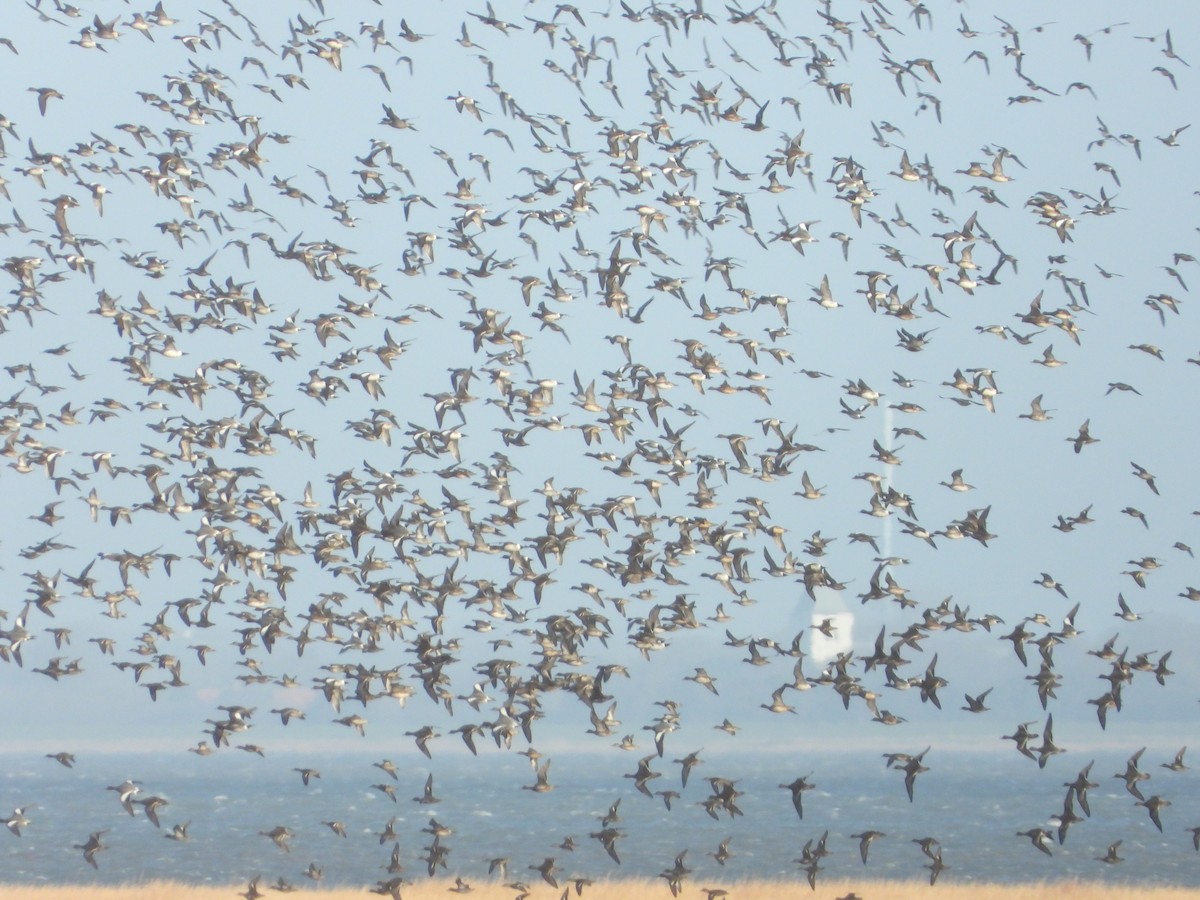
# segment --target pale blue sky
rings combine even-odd
[[[1038,613],[1055,629],[1076,602],[1080,636],[1057,647],[1056,736],[1073,752],[1050,762],[1055,784],[1087,754],[1188,742],[1200,674],[1191,649],[1200,608],[1178,595],[1200,582],[1194,558],[1175,543],[1199,547],[1192,414],[1197,344],[1188,286],[1198,283],[1194,146],[1196,16],[1185,3],[1057,3],[1043,25],[1044,4],[929,4],[933,21],[893,1],[885,52],[862,31],[873,4],[843,2],[758,14],[794,61],[781,66],[765,31],[712,5],[684,31],[581,7],[586,27],[550,3],[502,4],[495,14],[523,27],[506,35],[451,3],[405,6],[326,0],[326,19],[307,3],[290,22],[303,68],[277,54],[290,32],[285,13],[244,3],[265,46],[223,4],[170,3],[176,25],[100,43],[107,53],[71,45],[92,16],[129,22],[129,5],[101,3],[58,25],[15,5],[0,28],[20,53],[0,49],[0,110],[12,123],[0,167],[13,201],[0,203],[0,222],[24,220],[3,235],[4,259],[40,257],[42,305],[29,322],[12,295],[0,337],[7,436],[0,543],[11,630],[36,573],[63,573],[53,619],[33,612],[22,667],[0,664],[1,748],[26,753],[144,748],[182,754],[226,704],[259,708],[250,740],[270,748],[417,753],[404,733],[431,722],[443,732],[437,751],[463,753],[450,728],[496,718],[501,691],[477,714],[458,699],[452,717],[417,689],[406,708],[369,704],[366,739],[341,726],[312,683],[340,663],[406,667],[415,659],[405,641],[388,642],[377,655],[314,644],[298,659],[291,641],[249,652],[268,676],[296,676],[300,687],[242,685],[235,601],[264,580],[231,564],[213,629],[186,628],[171,608],[157,650],[183,660],[182,686],[151,697],[110,662],[138,662],[137,641],[166,604],[199,596],[216,573],[195,560],[199,512],[154,513],[145,477],[94,471],[90,454],[105,450],[126,469],[157,463],[191,501],[204,463],[152,458],[146,449],[179,452],[166,431],[211,420],[231,436],[212,456],[219,466],[252,466],[228,500],[266,523],[233,525],[240,541],[266,548],[283,523],[243,493],[268,484],[306,551],[315,539],[300,528],[305,484],[326,513],[337,473],[416,469],[398,479],[434,506],[448,505],[442,487],[472,505],[476,523],[498,509],[474,482],[499,451],[512,459],[511,492],[525,521],[486,540],[516,542],[552,580],[537,607],[530,584],[516,587],[526,626],[496,619],[490,635],[465,630],[484,610],[447,599],[444,636],[462,641],[446,689],[470,695],[477,663],[506,654],[528,678],[537,620],[587,606],[608,616],[613,636],[585,644],[579,674],[616,662],[631,672],[608,683],[622,721],[610,738],[588,735],[588,708],[563,690],[546,696],[534,743],[544,750],[605,749],[629,732],[645,748],[659,699],[681,704],[674,748],[713,743],[723,717],[741,726],[738,749],[970,747],[1014,752],[999,736],[1044,715],[1028,676],[1001,635]],[[1005,619],[990,632],[934,632],[902,674],[919,677],[937,653],[942,712],[857,667],[853,671],[905,725],[888,729],[826,687],[783,694],[798,717],[760,709],[793,673],[789,656],[752,668],[724,633],[790,642],[815,610],[796,577],[770,578],[763,553],[785,557],[768,536],[745,531],[746,497],[760,498],[801,566],[809,535],[834,539],[818,562],[847,587],[816,609],[854,612],[853,653],[868,655],[879,628],[898,633],[943,599]],[[620,519],[607,547],[579,515],[557,524],[578,534],[562,566],[538,564],[529,541],[545,531],[544,479],[592,504],[630,494],[639,516],[653,515],[655,571],[682,515],[726,524],[748,562],[747,607],[715,581],[717,552],[701,543],[671,572],[683,583],[623,585],[587,561],[619,558],[641,526]],[[635,455],[633,479],[610,471],[642,441],[670,445],[639,400],[616,399],[641,414],[627,440],[587,445],[576,427],[604,416],[571,404],[574,376],[602,396],[625,360],[610,336],[628,336],[634,362],[672,382],[659,418],[684,434],[687,476],[672,486],[661,465]],[[770,417],[822,451],[797,455],[787,477],[711,476],[717,505],[697,508],[697,460],[709,455],[737,467],[725,434],[748,435],[751,459],[779,442],[759,421]],[[475,369],[460,447],[472,480],[438,477],[452,457],[404,456],[409,429],[436,427],[432,400],[459,367]],[[177,553],[170,579],[157,561],[118,620],[66,582],[100,553]],[[930,532],[989,507],[990,545],[937,538],[937,549],[864,511],[873,491],[857,474],[884,470]],[[571,588],[586,582],[627,601],[629,619],[686,592],[704,628],[673,630],[647,663],[626,641],[635,624]],[[1107,664],[1088,654],[1118,632],[1117,649],[1171,660],[1166,686],[1139,672],[1103,732],[1088,701],[1103,694]],[[172,328],[168,312],[198,317],[188,282],[242,283],[270,308],[254,318],[225,310],[239,330]],[[530,430],[526,446],[504,446],[499,430],[529,424],[504,417],[492,379],[503,366],[519,389],[545,378],[559,383],[543,413],[567,427]],[[665,260],[645,251],[624,285],[636,324],[601,304],[597,275],[616,243],[631,258],[643,203],[668,213],[650,232]],[[297,634],[308,606],[326,591],[347,594],[342,611],[376,612],[371,596],[300,555],[286,601],[267,591]],[[276,259],[259,232],[280,247],[326,240],[346,249],[342,262],[371,268],[389,297],[360,288],[344,271],[318,282],[296,261]],[[801,221],[813,223],[804,256],[778,240],[759,247],[734,208],[689,236],[668,204],[677,190],[713,221],[724,192],[741,192],[762,241]],[[177,150],[202,185],[170,172],[195,205],[156,195],[137,167],[170,167],[119,126],[145,124],[157,138],[183,128]],[[467,284],[441,273],[479,265],[450,240],[461,176],[496,226],[466,226],[488,260],[512,262]],[[460,288],[528,337],[525,362],[491,362],[471,344],[472,316]],[[991,273],[1000,248],[1018,262],[967,295],[943,246],[974,215],[975,275]],[[605,130],[653,130],[649,67],[670,84],[660,143],[643,136],[636,162],[608,155]],[[861,531],[909,563],[889,570],[918,606],[861,601],[880,555],[848,536]],[[239,454],[236,431],[262,418],[317,438],[316,458],[276,434],[272,456]],[[120,360],[149,353],[152,377],[188,379],[207,366],[204,406],[137,384]],[[1055,272],[1085,283],[1089,302],[1071,311],[1079,337],[1018,321],[1041,291],[1045,313],[1072,303]],[[95,279],[69,269],[48,214],[61,194],[78,200],[67,219],[95,266]],[[920,317],[910,321],[871,312],[861,293],[872,270],[884,272]],[[995,413],[951,402],[955,370],[995,372]],[[860,228],[829,177],[853,158],[874,194]],[[802,131],[815,183],[773,167],[786,191],[767,191],[766,163]],[[704,268],[707,257],[733,259],[733,282],[751,298],[788,297],[789,334],[768,302],[749,308]],[[457,510],[445,511],[447,534],[416,567],[439,583],[455,540],[473,540]],[[689,384],[681,341],[700,340],[724,368],[701,394]],[[347,425],[383,406],[396,416],[392,447],[355,438]],[[412,278],[397,271],[413,232],[436,233],[436,260]],[[508,582],[506,556],[470,552],[453,577]],[[545,222],[571,198],[574,155],[592,186],[571,228]],[[1027,201],[1056,194],[1075,223],[1064,244]],[[238,378],[228,359],[269,381],[257,409],[218,385]],[[741,122],[700,120],[696,85],[719,93],[718,113],[746,92]],[[536,286],[528,309],[517,280],[551,268],[573,297],[561,303]],[[48,172],[44,188],[26,173],[33,150],[67,156],[79,177]],[[262,175],[217,156],[253,139],[254,123],[264,133]],[[323,406],[302,391],[311,370],[343,379],[347,390]],[[132,337],[95,312],[101,289],[142,322]],[[893,176],[905,151],[955,196]],[[91,522],[84,500],[93,489],[103,505],[133,509],[131,523]],[[841,413],[859,379],[884,396],[855,420]],[[295,312],[297,359],[273,358],[270,340]],[[32,672],[56,656],[79,660],[85,674],[54,681]],[[337,312],[351,317],[324,349],[306,320]],[[808,67],[817,48],[830,84],[849,84],[852,103],[834,103]],[[357,200],[363,177],[372,166],[391,193],[386,205]],[[393,568],[369,578],[412,579],[384,540],[362,545]],[[1005,183],[963,174],[1003,146]],[[590,67],[577,88],[542,62],[571,71],[570,33]],[[55,474],[75,478],[58,493],[36,458],[46,447],[64,450]],[[116,563],[94,564],[97,595],[122,588]],[[388,371],[374,353],[387,331],[407,348]],[[931,263],[945,266],[933,313],[922,308]],[[166,259],[166,276],[152,280],[121,257]],[[963,694],[991,689],[989,714],[961,712]],[[718,679],[719,698],[682,679],[700,665]],[[539,302],[559,313],[569,342],[533,317]],[[212,109],[201,125],[179,120],[187,95]],[[724,382],[767,386],[769,399],[716,391]],[[1051,526],[1088,508],[1096,523],[1062,534]],[[129,154],[73,153],[97,134]],[[384,396],[374,400],[350,375],[382,374]],[[241,124],[199,85],[207,76],[227,94]],[[109,421],[87,422],[104,397],[126,405]],[[795,497],[803,470],[826,495],[815,502]],[[1099,442],[1074,454],[1070,442],[1086,419]],[[309,51],[344,42],[340,72]],[[897,347],[898,328],[929,338],[918,354]],[[1128,573],[1146,556],[1161,562],[1140,588]],[[286,729],[267,710],[284,705],[308,712]],[[541,177],[562,178],[555,194],[523,199]],[[712,307],[738,307],[708,322],[695,316],[702,293]],[[825,276],[839,309],[808,302]],[[383,15],[390,46],[372,50],[369,29]],[[51,527],[29,519],[54,501],[64,520]],[[49,539],[71,545],[32,560],[20,555]],[[384,104],[415,127],[398,131],[380,123]],[[894,468],[871,457],[875,439],[900,455]],[[690,306],[653,284],[679,276]],[[407,174],[368,153],[383,139]],[[1165,293],[1180,303],[1160,316],[1144,301]],[[760,342],[756,362],[721,328]],[[51,418],[67,402],[84,424],[71,428]],[[460,90],[483,110],[480,122],[452,102]],[[285,179],[315,203],[282,196],[271,177]],[[537,126],[502,113],[502,90]],[[192,218],[181,248],[162,228]],[[1040,394],[1051,421],[1021,419]],[[901,93],[881,54],[908,68]],[[696,182],[666,178],[672,163],[693,168]],[[322,206],[345,199],[353,229]],[[54,650],[51,627],[71,628],[70,646]],[[1035,584],[1045,572],[1064,585],[1068,598]],[[663,481],[661,510],[638,479]],[[1157,476],[1158,495],[1133,473],[1133,462]],[[960,467],[971,493],[941,486]],[[1116,619],[1120,592],[1141,621]],[[374,318],[349,315],[345,302],[373,305]],[[237,35],[202,30],[214,13]],[[39,115],[37,87],[60,91]],[[172,112],[158,110],[137,91],[166,97]],[[558,21],[553,44],[531,21]],[[88,184],[108,188],[101,217]],[[983,331],[1011,325],[1028,343]],[[1112,214],[1087,215],[1105,191]],[[400,494],[385,512],[420,508]],[[399,37],[401,15],[423,41]],[[189,646],[214,647],[205,668]],[[1062,367],[1037,365],[1049,345]],[[113,638],[113,658],[89,639]],[[763,131],[746,129],[763,103]],[[189,54],[188,34],[212,45]],[[940,81],[914,61],[932,59]],[[1162,360],[1129,345],[1160,347]],[[924,412],[887,411],[905,401]],[[366,499],[371,527],[383,517]]]

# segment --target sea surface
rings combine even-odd
[[[1016,832],[1041,827],[1055,831],[1065,789],[1079,769],[1050,760],[1045,771],[1017,754],[930,753],[910,803],[902,776],[874,753],[735,756],[702,753],[685,789],[669,746],[663,759],[652,760],[652,789],[679,791],[668,812],[661,796],[645,797],[632,787],[638,754],[560,754],[551,764],[549,793],[531,792],[535,774],[524,757],[498,751],[402,766],[395,781],[363,754],[272,754],[271,759],[224,749],[208,758],[102,754],[66,769],[52,761],[0,755],[0,805],[25,807],[30,824],[19,838],[0,828],[0,882],[117,884],[159,878],[198,884],[230,884],[260,876],[305,885],[310,862],[321,868],[325,886],[371,885],[384,878],[396,843],[408,880],[426,878],[431,819],[453,830],[439,842],[448,851],[438,875],[485,881],[491,859],[508,858],[507,879],[537,883],[541,876],[530,868],[553,856],[559,877],[657,877],[682,853],[696,885],[748,878],[805,878],[798,859],[806,842],[828,841],[819,877],[924,879],[929,874],[916,838],[935,837],[941,845],[944,883],[1088,879],[1112,883],[1200,885],[1200,859],[1187,829],[1200,823],[1200,788],[1194,772],[1168,772],[1149,751],[1142,760],[1144,795],[1169,797],[1161,834],[1116,775],[1124,769],[1124,754],[1100,753],[1091,773],[1090,811],[1047,856]],[[128,778],[141,782],[141,795],[166,798],[157,829],[136,805],[133,818],[123,809],[115,788]],[[700,804],[710,792],[710,776],[735,779],[740,815],[711,818]],[[619,866],[591,835],[617,800]],[[784,784],[805,775],[816,787],[804,793],[804,817],[798,817]],[[75,846],[104,829],[94,871]],[[880,830],[864,867],[854,834]],[[295,832],[285,853],[264,834],[278,825]],[[164,838],[173,824],[189,822],[187,843]],[[1097,861],[1117,839],[1122,862],[1113,866]],[[418,804],[430,773],[437,803]],[[722,867],[712,856],[727,837],[730,857]],[[307,788],[294,768],[322,770]],[[393,816],[396,842],[379,836]],[[396,803],[377,788],[374,784],[394,785]],[[343,822],[345,839],[323,823]]]

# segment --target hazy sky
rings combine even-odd
[[[0,665],[1,747],[25,753],[142,747],[183,753],[230,704],[259,708],[252,739],[263,746],[372,748],[434,723],[446,752],[464,752],[451,727],[497,721],[505,690],[490,686],[480,710],[431,702],[411,665],[441,589],[441,641],[452,641],[444,691],[469,697],[481,662],[504,657],[523,680],[563,623],[606,617],[553,672],[593,676],[600,665],[628,666],[604,685],[623,724],[593,737],[586,705],[564,689],[545,694],[535,744],[606,751],[626,733],[646,748],[660,699],[680,704],[673,742],[707,742],[724,717],[741,726],[738,747],[764,749],[836,743],[1013,749],[999,738],[1022,720],[1042,720],[1036,646],[1023,667],[1003,636],[1025,619],[1033,641],[1059,629],[1072,606],[1079,634],[1053,649],[1055,737],[1072,751],[1187,743],[1200,674],[1191,649],[1200,608],[1181,596],[1198,583],[1193,438],[1195,231],[1195,15],[1186,4],[1053,3],[986,4],[861,3],[624,7],[404,5],[335,0],[292,7],[168,4],[174,22],[134,33],[129,4],[96,3],[75,16],[47,0],[9,12],[0,49],[5,299],[0,346],[5,466],[0,472],[6,645],[24,628],[23,665]],[[770,649],[836,613],[847,652],[868,656],[881,626],[888,646],[943,601],[1004,624],[932,630],[897,675],[920,680],[936,654],[942,711],[853,661],[848,673],[904,723],[889,729],[824,685],[780,695],[799,715],[764,710],[797,661]],[[397,669],[416,695],[333,712],[313,682],[355,664]],[[379,614],[371,587],[389,579],[415,623],[367,653],[352,617]],[[1174,673],[1136,672],[1103,732],[1095,715],[1111,664],[1092,654],[1118,633],[1113,647]],[[647,659],[630,645],[682,594],[699,626],[661,629]],[[869,472],[912,504],[874,517]],[[986,509],[987,543],[935,534]],[[184,625],[177,610],[190,599],[213,600],[210,629]],[[149,561],[108,618],[129,553]],[[325,634],[315,603],[345,617],[298,657],[295,636]],[[915,604],[860,598],[888,576]],[[253,564],[295,567],[285,598]],[[401,559],[379,531],[391,516],[410,532]],[[753,667],[726,634],[757,640],[769,664]],[[353,711],[368,718],[366,739],[331,720]],[[963,696],[990,689],[987,714],[962,712]],[[308,712],[285,730],[266,710],[285,705]],[[844,588],[804,591],[804,565]],[[641,560],[652,577],[622,585],[618,568]],[[699,666],[716,678],[719,696],[683,679]],[[579,500],[547,509],[545,481]],[[259,633],[273,614],[282,634],[269,652]],[[49,610],[21,610],[40,590],[57,594]],[[561,562],[536,547],[569,533]],[[83,674],[38,675],[55,656]],[[515,580],[496,616],[484,595]],[[766,570],[790,554],[798,571],[777,578]],[[508,458],[507,494],[486,482]],[[112,663],[151,664],[139,682]],[[806,658],[803,675],[815,680],[828,660]],[[70,644],[56,650],[50,628],[68,628]],[[815,534],[830,542],[821,557],[804,545]],[[804,471],[823,497],[801,498]],[[1097,443],[1072,447],[1085,422]],[[947,488],[958,469],[971,491]],[[1049,420],[1028,417],[1037,396]]]

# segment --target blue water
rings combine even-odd
[[[777,754],[742,757],[706,752],[683,790],[670,745],[664,759],[650,763],[661,774],[649,787],[681,792],[669,812],[660,798],[645,798],[624,775],[637,769],[637,754],[575,754],[556,757],[549,772],[554,791],[533,793],[534,773],[525,758],[487,748],[478,759],[452,758],[401,770],[396,781],[371,764],[374,757],[352,754],[258,757],[225,749],[204,759],[148,755],[95,755],[69,770],[49,760],[0,756],[2,812],[24,805],[31,823],[20,838],[0,830],[0,871],[5,882],[118,883],[161,877],[199,884],[228,884],[261,875],[266,883],[281,877],[303,886],[310,862],[323,869],[325,885],[370,885],[383,878],[394,845],[377,837],[392,815],[407,879],[425,879],[430,818],[449,828],[445,875],[484,880],[491,858],[509,857],[509,880],[539,881],[533,867],[552,855],[563,877],[653,877],[672,866],[681,850],[697,884],[753,877],[803,878],[797,859],[805,842],[830,834],[820,877],[925,878],[927,859],[913,840],[931,835],[940,841],[946,866],[940,883],[1081,878],[1116,883],[1200,885],[1200,861],[1187,828],[1200,822],[1200,790],[1193,772],[1169,773],[1148,751],[1141,768],[1152,775],[1142,792],[1170,798],[1161,835],[1114,774],[1124,769],[1125,753],[1100,754],[1092,771],[1091,818],[1076,824],[1048,858],[1015,833],[1050,823],[1077,768],[1049,764],[1044,771],[1022,757],[931,752],[910,804],[900,771],[888,770],[878,754],[850,752],[793,759]],[[142,782],[142,795],[166,798],[157,830],[140,810],[130,818],[109,786],[128,778]],[[741,816],[712,819],[699,803],[710,793],[708,777],[735,779]],[[619,798],[619,867],[589,835]],[[804,794],[804,819],[797,818],[789,792],[777,787],[805,775],[816,787]],[[95,872],[73,846],[105,828]],[[865,869],[853,834],[869,829],[886,832],[873,843]],[[260,834],[282,824],[294,832],[288,853]],[[1105,865],[1095,860],[1118,838],[1123,864]],[[190,822],[188,843],[163,839],[173,824]],[[431,771],[438,804],[417,804]],[[320,768],[322,775],[306,788],[293,768]],[[722,868],[711,856],[726,837],[732,856]],[[348,837],[338,837],[322,820],[344,822]],[[398,803],[370,786],[394,784]],[[575,850],[556,846],[571,835]]]

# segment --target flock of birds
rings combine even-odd
[[[577,744],[637,758],[589,839],[620,864],[622,802],[661,801],[678,816],[742,817],[738,773],[706,774],[682,736],[801,727],[824,696],[854,721],[896,727],[905,751],[883,754],[914,805],[936,752],[907,729],[986,714],[994,688],[1034,713],[1003,738],[1065,788],[1051,821],[1017,833],[1047,856],[1092,815],[1087,792],[1110,777],[1056,742],[1068,720],[1079,742],[1112,727],[1130,693],[1177,689],[1171,652],[1137,639],[1147,596],[1192,565],[1192,548],[1163,524],[1187,485],[1158,485],[1154,437],[1095,476],[1135,499],[1028,522],[1018,497],[975,462],[973,440],[1007,418],[1008,457],[1049,431],[1044,476],[1064,481],[1151,407],[1158,372],[1124,383],[1086,352],[1107,317],[1134,329],[1124,368],[1167,367],[1186,398],[1189,364],[1144,336],[1185,330],[1194,237],[1187,228],[1136,277],[1090,233],[1140,201],[1121,187],[1189,152],[1187,123],[1142,136],[1105,123],[1103,68],[1120,55],[1162,116],[1195,82],[1169,30],[1142,35],[1135,23],[1014,25],[998,15],[914,0],[777,3],[529,4],[397,11],[379,0],[312,0],[304,13],[223,0],[136,12],[129,4],[30,0],[4,20],[0,229],[9,296],[0,307],[0,426],[9,606],[0,616],[0,668],[12,693],[118,677],[120,703],[201,704],[195,682],[224,686],[186,748],[200,757],[243,750],[270,765],[271,741],[326,719],[352,742],[389,728],[413,739],[405,762],[381,761],[375,791],[395,802],[398,769],[431,767],[417,806],[435,805],[434,758],[452,733],[472,755],[526,755],[535,795],[555,790],[550,758],[535,749],[554,697],[573,698],[561,724]],[[1031,595],[981,614],[966,601],[918,599],[906,566],[935,586],[950,554],[989,558],[1027,529],[1051,558],[1090,553],[1116,600],[1080,594],[1021,555],[1006,558]],[[430,874],[500,878],[523,898],[539,883],[584,891],[563,858],[449,860],[451,827],[431,818],[421,866]],[[948,166],[939,157],[958,135],[1047,106],[1101,110],[1095,135],[1026,133]],[[1169,797],[1185,756],[1149,768],[1138,749],[1119,773],[1131,810],[1185,848],[1200,841]],[[805,634],[786,625],[829,597],[882,618],[875,640],[806,663]],[[1054,543],[1105,518],[1154,543],[1110,576],[1108,550]],[[808,839],[794,863],[814,888],[833,844],[862,860],[893,825]],[[171,801],[133,778],[108,787],[126,813],[160,826]],[[1103,681],[1084,717],[1058,700],[1065,654]],[[399,897],[407,877],[394,818],[377,836],[391,854],[374,892]],[[1188,627],[1199,592],[1183,575],[1158,603]],[[98,869],[114,829],[96,828],[65,851]],[[947,867],[942,839],[913,834],[931,885]],[[1137,215],[1186,220],[1188,196],[1145,199]],[[4,820],[13,836],[36,832],[43,811],[28,800]],[[778,786],[802,824],[813,772]],[[659,874],[674,896],[690,888],[687,849]],[[1096,396],[1068,395],[1057,370],[1071,362]],[[985,493],[936,526],[917,511]],[[897,475],[956,453],[967,460],[930,478]],[[263,842],[288,852],[293,828],[263,822]],[[1079,179],[1070,190],[1040,179],[1037,160]],[[654,699],[653,717],[627,727],[617,712]],[[836,643],[843,618],[816,616],[811,629]],[[995,671],[970,668],[1001,643],[1012,647]],[[109,99],[80,104],[93,66]],[[46,59],[58,83],[26,83]],[[973,363],[933,370],[946,349]],[[181,819],[163,837],[200,840]],[[1115,615],[1123,631],[1104,642],[1098,630]],[[1060,612],[1035,612],[1043,597],[1061,598]],[[44,754],[69,769],[77,750]],[[1121,838],[1098,861],[1121,863]],[[337,818],[310,825],[348,836]],[[983,98],[961,109],[962,83]],[[301,789],[321,774],[297,768]]]

